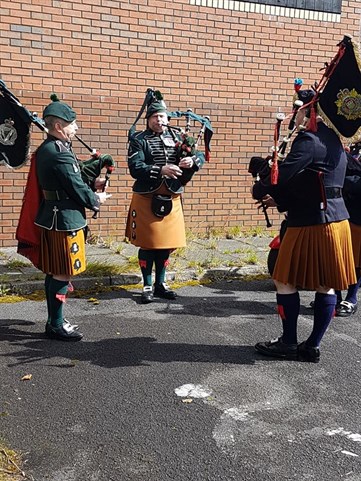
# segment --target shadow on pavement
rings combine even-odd
[[[9,366],[27,364],[41,360],[49,360],[61,357],[73,362],[88,362],[92,364],[108,368],[131,366],[146,366],[154,362],[168,363],[173,362],[244,364],[253,364],[255,360],[255,352],[253,346],[241,345],[218,345],[158,342],[155,337],[134,337],[111,339],[104,339],[93,342],[65,343],[49,340],[41,333],[28,332],[11,326],[23,324],[21,320],[0,320],[1,339],[19,347],[13,352],[1,354],[3,356],[18,360]],[[65,363],[61,363],[56,366],[66,367]]]

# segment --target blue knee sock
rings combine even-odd
[[[321,341],[334,315],[337,300],[337,296],[335,295],[324,294],[317,292],[315,296],[314,313],[314,320],[313,329],[309,337],[306,342],[307,345],[314,347],[319,347]]]
[[[353,284],[349,286],[347,294],[345,299],[353,304],[357,304],[357,296],[358,290],[361,284],[361,277],[358,277],[358,280],[356,284]]]
[[[337,304],[339,304],[342,300],[342,291],[338,290],[335,291],[335,292],[337,300]]]
[[[283,342],[287,344],[297,344],[297,321],[299,313],[300,305],[300,301],[299,292],[289,294],[276,294],[277,302],[278,312],[282,320],[283,329],[283,333],[282,338]]]

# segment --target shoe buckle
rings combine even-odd
[[[268,342],[271,344],[275,344],[280,342],[281,341],[281,337],[277,337],[277,338],[272,339]]]
[[[75,331],[74,326],[72,326],[69,322],[65,324],[63,324],[63,329],[69,334]]]

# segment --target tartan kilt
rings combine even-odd
[[[132,244],[144,249],[172,249],[186,247],[186,240],[184,219],[182,203],[180,194],[171,194],[168,190],[166,195],[171,195],[173,204],[172,211],[166,216],[161,218],[154,215],[151,208],[153,194],[138,194],[134,192],[132,198],[128,214],[126,229],[126,236]],[[164,193],[158,190],[156,194]]]
[[[350,221],[350,226],[352,243],[353,253],[354,257],[355,267],[360,269],[361,267],[361,226],[359,225],[354,224]]]
[[[272,278],[279,282],[307,290],[316,290],[321,287],[342,290],[347,289],[349,285],[356,282],[354,261],[352,247],[350,228],[348,220],[344,220],[339,222],[301,227],[288,227],[281,243],[279,252]]]
[[[83,229],[71,232],[65,231],[60,231],[41,229],[40,256],[39,269],[47,274],[58,275],[74,276],[83,272],[86,270],[85,234]]]

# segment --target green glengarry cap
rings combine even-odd
[[[150,104],[149,103],[147,107],[146,118],[147,119],[150,117],[155,113],[160,112],[167,112],[167,107],[163,99],[163,96],[159,90],[153,92],[153,99]]]
[[[48,116],[52,116],[57,117],[66,121],[67,122],[73,122],[76,118],[76,114],[74,110],[70,106],[65,103],[59,101],[59,98],[53,93],[50,97],[52,101],[43,111],[43,119]]]

